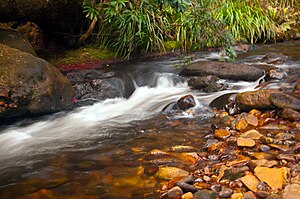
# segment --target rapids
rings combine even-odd
[[[209,94],[190,89],[184,79],[178,75],[179,68],[184,64],[187,58],[170,58],[164,60],[143,62],[139,62],[121,69],[131,76],[135,87],[134,93],[128,98],[118,98],[101,101],[89,106],[81,107],[69,112],[62,112],[38,118],[30,118],[7,125],[2,125],[0,129],[0,196],[2,192],[18,189],[18,183],[41,175],[45,179],[50,172],[45,168],[52,168],[50,162],[59,156],[66,156],[71,162],[66,165],[80,162],[80,158],[90,155],[96,151],[111,154],[118,154],[119,149],[113,147],[118,146],[122,148],[123,140],[137,144],[133,139],[138,139],[141,134],[145,133],[145,129],[160,128],[150,121],[160,121],[162,108],[171,102],[178,100],[182,95],[193,94],[197,100],[197,115],[184,114],[172,116],[168,116],[164,123],[175,118],[195,118],[204,124],[212,117],[208,104],[214,99],[224,94],[257,89],[261,79],[254,82],[236,82],[225,80],[220,80],[228,86],[227,90]],[[290,46],[294,47],[295,43],[299,45],[299,40],[293,43],[277,44],[256,47],[247,53],[239,55],[237,62],[241,63],[261,65],[273,65],[263,62],[262,57],[267,52],[278,52],[280,48]],[[289,61],[276,67],[284,69],[297,68],[292,70],[299,71],[299,53],[295,56],[292,52]],[[220,54],[215,52],[194,53],[192,61],[205,60],[214,60],[220,58]],[[121,152],[125,160],[130,159],[132,153]],[[152,141],[142,136],[145,143]],[[28,192],[20,191],[20,195]],[[108,153],[105,148],[110,148]],[[114,172],[108,169],[107,172]],[[156,140],[155,144],[159,144]]]

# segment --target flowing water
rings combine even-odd
[[[143,160],[146,153],[154,149],[166,150],[177,145],[186,145],[198,148],[205,143],[204,138],[210,131],[210,126],[214,122],[213,113],[207,105],[214,99],[224,94],[257,89],[260,80],[253,82],[236,82],[225,80],[220,80],[228,86],[227,90],[209,94],[189,89],[184,79],[178,75],[180,68],[189,58],[171,58],[157,61],[139,62],[121,69],[131,76],[136,89],[129,98],[117,98],[100,101],[92,105],[78,108],[70,112],[62,112],[40,118],[27,119],[8,125],[2,125],[0,129],[0,198],[133,198],[146,198],[147,193],[153,193],[157,187],[157,180],[152,176],[141,174],[141,170],[149,164]],[[300,41],[282,43],[258,46],[246,53],[238,55],[237,62],[279,68],[294,74],[299,73],[300,51]],[[191,94],[197,98],[197,105],[193,114],[184,113],[169,115],[161,113],[163,107],[187,94]],[[284,63],[266,63],[263,58],[265,54],[271,52],[289,56]],[[216,52],[203,52],[192,55],[192,62],[200,60],[214,60],[221,56]],[[190,165],[170,161],[167,165],[175,165],[189,170]],[[270,85],[274,87],[285,82],[277,82]]]

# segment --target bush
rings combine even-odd
[[[195,0],[191,1],[185,0],[150,0],[138,1],[114,0],[103,3],[94,4],[86,0],[84,4],[85,11],[92,20],[96,18],[99,23],[98,35],[97,40],[106,47],[114,49],[118,55],[128,58],[133,55],[141,52],[157,50],[161,51],[165,51],[165,44],[169,41],[175,41],[178,47],[184,51],[197,50],[207,47],[229,47],[231,43],[231,37],[228,31],[224,31],[224,24],[214,18],[214,10],[211,6],[212,0]]]

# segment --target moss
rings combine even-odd
[[[164,46],[166,50],[166,51],[175,50],[173,49],[178,49],[179,47],[178,43],[175,41],[166,41],[165,43],[164,41]]]
[[[115,57],[114,53],[112,51],[108,50],[99,47],[89,46],[85,46],[87,47],[82,47],[75,50],[71,50],[64,52],[62,56],[57,57],[51,60],[48,60],[54,65],[65,65],[74,63],[78,63],[87,61],[92,60],[93,60],[114,59]]]

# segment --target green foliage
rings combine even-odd
[[[187,0],[145,0],[139,1],[117,0],[112,0],[105,3],[98,2],[93,4],[86,0],[84,4],[84,9],[90,19],[94,17],[98,17],[100,22],[98,32],[98,42],[109,48],[114,49],[118,55],[128,58],[134,54],[146,51],[152,51],[154,50],[165,51],[166,47],[166,41],[175,41],[177,47],[185,51],[202,49],[206,47],[216,47],[223,46],[228,47],[231,43],[231,36],[228,31],[224,31],[224,26],[221,22],[214,19],[214,10],[211,6],[212,0],[195,0],[191,1]]]
[[[222,20],[226,23],[228,28],[234,37],[238,40],[246,39],[252,43],[254,43],[259,40],[274,40],[276,37],[276,27],[274,22],[269,19],[264,10],[261,6],[259,1],[253,0],[254,1],[240,0],[222,0],[220,3],[222,6],[218,13],[216,14],[216,18]]]

